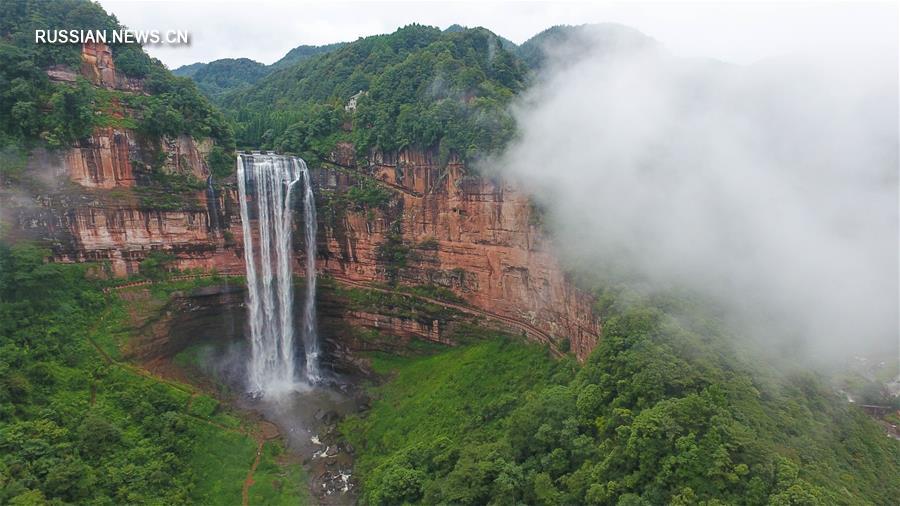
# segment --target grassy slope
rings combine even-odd
[[[365,476],[398,451],[419,445],[430,445],[441,438],[453,440],[490,440],[500,435],[503,416],[520,398],[545,387],[552,382],[555,373],[568,378],[569,363],[553,361],[544,348],[496,336],[489,340],[424,357],[402,357],[380,354],[373,355],[373,367],[377,373],[391,375],[390,381],[371,390],[375,400],[370,411],[363,417],[350,418],[341,424],[341,431],[360,452],[355,471]]]
[[[8,352],[0,360],[0,394],[14,396],[0,417],[0,444],[5,454],[0,461],[0,502],[57,499],[78,503],[240,504],[243,483],[256,455],[255,427],[192,386],[154,377],[138,366],[122,361],[120,350],[131,338],[127,302],[115,293],[102,296],[98,282],[78,281],[83,266],[47,265],[31,272],[12,264],[12,288],[32,274],[38,295],[47,282],[61,291],[50,296],[59,300],[43,317],[52,323],[33,323],[29,331],[16,333],[16,322],[4,328],[0,341]],[[253,504],[306,504],[305,476],[299,464],[282,462],[280,442],[267,442],[249,494]],[[213,282],[210,278],[158,284],[151,288],[155,299],[164,300],[174,292]],[[58,351],[45,351],[35,346],[60,346]],[[16,315],[9,302],[0,309]],[[32,339],[31,351],[22,343],[22,339]],[[61,281],[56,272],[68,276]],[[68,316],[55,316],[63,310]]]
[[[187,389],[195,394],[190,403],[185,402],[185,412],[189,417],[196,440],[195,452],[189,456],[190,466],[195,473],[194,486],[191,496],[191,502],[208,505],[225,505],[238,504],[241,500],[243,483],[256,455],[257,443],[250,433],[253,429],[213,398],[198,392],[188,385],[173,384],[172,389]],[[254,475],[254,484],[250,489],[250,504],[307,504],[306,475],[298,463],[277,462],[277,458],[284,450],[279,441],[265,442],[261,461]],[[109,312],[113,317],[102,321],[110,322],[99,326],[94,335],[101,338],[105,348],[114,350],[113,356],[118,357],[120,348],[131,337],[126,329],[126,301],[114,296],[109,305]],[[148,289],[156,300],[165,301],[175,292],[219,283],[222,279],[214,277],[164,282],[137,289]],[[147,380],[174,384],[164,379],[147,378]],[[229,279],[233,283],[241,280]]]

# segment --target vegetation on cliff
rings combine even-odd
[[[464,160],[498,151],[513,135],[516,128],[507,108],[511,98],[525,88],[530,70],[542,67],[549,51],[576,51],[598,42],[618,51],[624,45],[638,47],[655,43],[648,37],[622,25],[555,26],[538,34],[519,46],[485,29],[454,25],[443,31],[430,26],[410,25],[389,34],[362,38],[354,42],[317,46],[300,46],[270,67],[247,59],[230,59],[180,67],[174,73],[191,77],[203,91],[226,110],[235,123],[237,142],[241,147],[271,149],[326,158],[340,141],[353,142],[360,157],[367,158],[372,148],[388,152],[411,148],[436,152],[442,164],[453,154]]]
[[[867,417],[823,386],[821,379],[806,373],[782,374],[740,359],[717,323],[680,301],[657,297],[625,306],[620,301],[608,304],[604,338],[587,363],[579,368],[552,361],[530,346],[499,342],[483,343],[419,359],[377,358],[378,369],[393,372],[392,379],[373,391],[377,399],[368,415],[345,422],[343,431],[359,451],[358,469],[363,479],[362,501],[366,504],[822,504],[887,504],[900,494],[900,446]]]
[[[3,2],[3,16],[0,20],[0,145],[15,144],[26,148],[43,143],[52,148],[66,147],[91,134],[95,127],[109,126],[112,120],[108,106],[112,95],[136,122],[137,130],[150,138],[187,134],[199,138],[213,138],[218,146],[233,148],[233,136],[230,126],[221,113],[216,110],[189,79],[174,77],[158,60],[152,59],[136,44],[110,44],[116,69],[126,76],[143,80],[144,94],[140,94],[98,89],[81,76],[73,83],[54,83],[46,74],[47,68],[56,67],[71,69],[77,74],[81,68],[81,46],[77,44],[34,44],[34,29],[57,28],[110,31],[122,28],[114,17],[109,15],[97,4],[84,0],[11,0]]]

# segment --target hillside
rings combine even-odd
[[[557,25],[538,33],[514,49],[514,53],[531,69],[540,70],[550,56],[563,61],[577,59],[579,55],[588,49],[596,53],[619,54],[639,48],[652,47],[658,45],[653,39],[632,28],[612,23],[573,25]]]
[[[331,52],[348,44],[344,42],[337,42],[318,46],[310,45],[301,45],[292,49],[281,58],[269,66],[273,70],[289,67],[315,56]]]
[[[339,142],[351,142],[361,157],[374,149],[389,152],[410,148],[437,151],[445,161],[452,153],[466,160],[498,151],[511,136],[514,128],[505,106],[525,86],[532,72],[539,69],[549,53],[572,52],[569,56],[599,43],[612,54],[652,45],[656,42],[635,30],[614,24],[555,26],[536,35],[520,46],[485,29],[453,25],[441,32],[438,28],[412,25],[391,34],[368,37],[349,43],[324,46],[300,46],[268,68],[242,58],[181,67],[174,73],[189,76],[235,120],[237,144],[307,154],[320,158],[328,158]]]
[[[172,71],[173,75],[191,78],[202,92],[212,100],[225,92],[253,84],[271,71],[266,66],[258,62],[245,58],[223,59],[214,61],[207,64],[194,64],[176,69]]]
[[[364,38],[325,54],[270,74],[251,87],[226,94],[220,102],[228,115],[235,120],[238,144],[325,156],[341,141],[352,141],[359,154],[378,149],[390,152],[405,148],[434,149],[446,160],[452,152],[464,157],[499,149],[512,133],[512,123],[504,109],[512,96],[524,86],[525,69],[491,32],[480,28],[446,32],[430,27],[411,25],[391,34]],[[356,94],[356,106],[347,106]]]
[[[708,310],[677,297],[628,295],[617,289],[606,293],[604,338],[583,366],[553,360],[539,350],[508,341],[478,344],[426,358],[408,359],[378,356],[376,366],[393,380],[376,389],[372,411],[344,423],[342,429],[360,452],[358,467],[363,476],[364,504],[604,504],[887,505],[900,493],[900,445],[858,409],[845,403],[819,376],[805,372],[783,373],[764,365],[759,354],[742,351]]]
[[[208,98],[215,101],[224,93],[254,84],[267,75],[279,69],[295,65],[314,56],[326,53],[342,47],[346,43],[334,43],[321,46],[302,45],[292,49],[280,59],[271,65],[267,65],[245,58],[229,58],[212,61],[208,63],[197,63],[181,66],[171,71],[175,76],[191,78]]]

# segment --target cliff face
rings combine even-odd
[[[340,281],[393,283],[403,285],[436,287],[453,292],[467,305],[535,327],[561,348],[566,338],[576,356],[583,360],[595,345],[601,328],[592,313],[592,297],[576,289],[566,278],[540,228],[536,226],[528,197],[507,184],[470,176],[458,162],[440,169],[421,154],[403,155],[396,161],[381,159],[370,169],[313,168],[319,212],[318,270]],[[81,166],[72,163],[74,153],[85,149],[77,146],[61,157],[36,157],[33,164],[63,181],[60,187],[16,209],[14,234],[51,243],[58,261],[106,261],[117,277],[133,273],[152,250],[164,251],[175,256],[174,267],[243,273],[242,237],[235,192],[226,188],[210,200],[208,192],[198,191],[196,207],[180,210],[146,209],[134,193],[137,177],[80,180]],[[449,342],[455,319],[420,318],[349,307],[345,300],[332,298],[326,318],[351,322],[358,326],[407,339],[412,336],[436,342]],[[391,197],[387,204],[375,209],[340,208],[335,201],[374,176]],[[295,233],[295,271],[304,275],[302,234]],[[478,324],[533,336],[498,319],[482,319]],[[357,340],[350,347],[356,350],[388,348]],[[129,165],[112,163],[112,174],[125,174]],[[112,140],[105,132],[97,132],[93,139]],[[390,255],[391,249],[402,252],[402,261]],[[98,181],[115,182],[103,188]]]
[[[96,130],[89,138],[80,142],[65,153],[65,164],[68,169],[68,176],[70,180],[84,187],[101,188],[130,187],[134,185],[134,175],[130,159],[139,155],[135,149],[133,137],[127,131],[110,128]]]
[[[232,218],[233,200],[227,191],[200,190],[210,174],[206,158],[213,145],[210,140],[198,140],[186,135],[170,138],[146,138],[130,128],[103,127],[95,129],[91,136],[60,153],[34,152],[28,162],[29,181],[0,188],[4,202],[5,235],[15,239],[39,240],[51,245],[57,261],[106,261],[112,275],[125,276],[137,272],[139,264],[152,251],[157,250],[176,255],[175,266],[179,268],[238,270],[243,268],[242,255],[231,247],[235,242],[228,226]],[[67,68],[51,68],[46,72],[52,81],[72,84],[80,75],[98,87],[131,94],[143,93],[143,84],[116,71],[110,48],[103,44],[85,44],[82,49],[82,64],[79,73]],[[153,185],[155,174],[188,178],[199,187],[174,199]],[[104,111],[117,119],[132,117],[134,112],[113,102],[112,111]],[[231,228],[239,234],[240,226]]]
[[[334,159],[351,170],[333,169],[319,171],[315,176],[321,191],[320,215],[324,215],[320,251],[320,269],[340,279],[394,281],[402,285],[431,285],[452,291],[468,304],[490,313],[528,323],[547,334],[560,346],[567,337],[572,351],[583,360],[595,346],[600,332],[600,326],[592,311],[592,298],[574,287],[566,277],[540,227],[528,197],[507,183],[469,175],[461,163],[451,159],[444,169],[426,152],[402,152],[392,157],[377,153],[372,157],[374,163],[364,171],[392,190],[392,202],[377,211],[371,209],[336,211],[328,200],[328,192],[340,193],[359,182],[345,149]],[[386,260],[402,258],[398,265],[387,265]],[[420,333],[434,333],[430,327]]]
[[[312,169],[320,216],[317,263],[320,271],[342,282],[374,282],[441,290],[459,299],[458,303],[479,309],[480,324],[504,329],[571,350],[582,360],[597,343],[600,327],[592,312],[592,298],[570,284],[541,231],[528,197],[506,183],[470,175],[457,159],[441,164],[431,152],[407,151],[391,155],[371,153],[368,167],[356,167],[353,146],[339,145],[330,163]],[[140,262],[157,249],[174,256],[173,267],[243,273],[241,226],[233,180],[205,190],[199,188],[175,207],[155,192],[147,167],[154,165],[165,174],[187,176],[200,183],[210,178],[206,158],[212,144],[187,137],[147,139],[131,129],[106,127],[60,154],[34,153],[28,172],[37,176],[28,191],[4,189],[10,212],[4,213],[6,236],[41,240],[52,246],[57,261],[105,261],[112,275],[124,276],[137,272]],[[377,331],[441,342],[449,341],[454,318],[428,318],[355,308],[338,298],[331,301],[329,314]],[[119,76],[106,46],[84,46],[81,74],[98,86],[129,93],[141,93],[142,83]],[[354,189],[375,187],[383,198],[378,203],[354,201]],[[296,271],[303,274],[302,234],[295,233]],[[75,79],[65,69],[50,69],[51,78],[64,83]]]

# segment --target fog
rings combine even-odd
[[[549,59],[529,90],[513,107],[521,135],[502,155],[483,162],[481,170],[513,179],[530,191],[545,212],[545,223],[568,262],[597,271],[612,272],[651,287],[688,289],[717,302],[740,335],[756,337],[780,350],[786,342],[815,363],[832,362],[854,353],[898,353],[898,56],[896,50],[856,48],[784,57],[745,66],[676,58],[652,41],[637,42],[636,34],[620,28],[601,26],[545,49]]]

